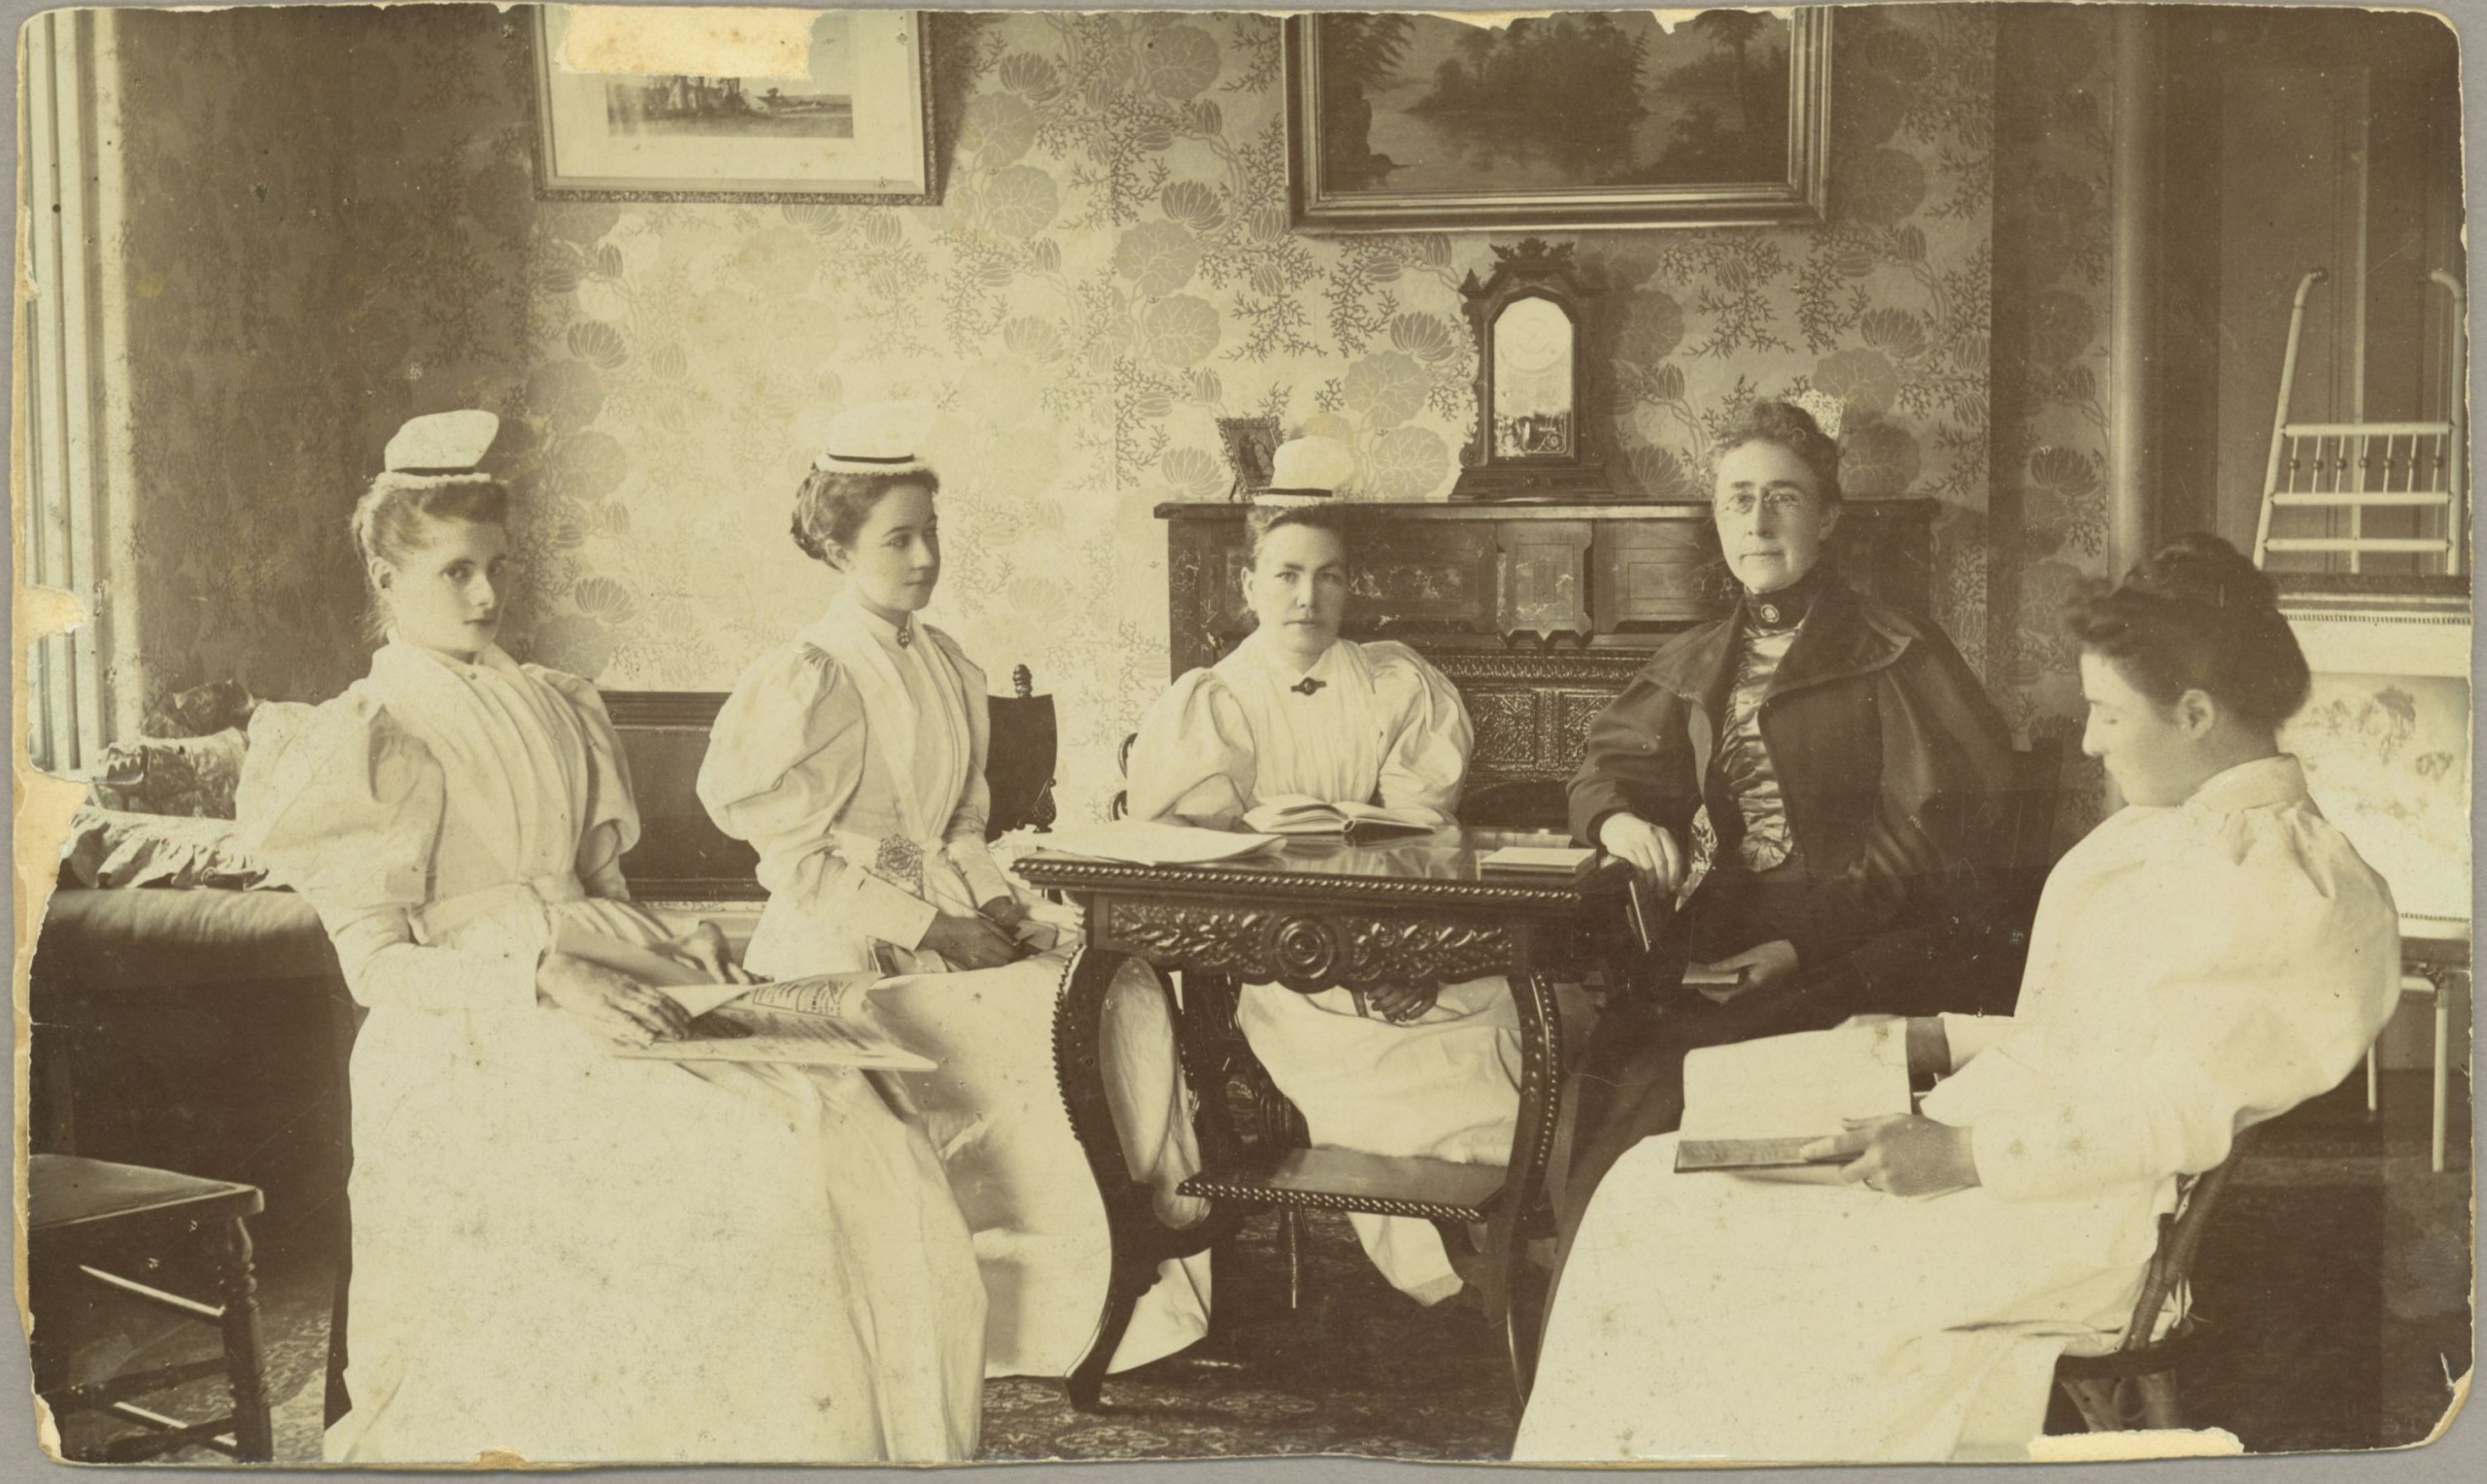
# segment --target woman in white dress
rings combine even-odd
[[[1228,823],[1278,794],[1306,794],[1330,802],[1376,802],[1452,826],[1474,732],[1457,689],[1407,645],[1341,640],[1350,574],[1346,541],[1322,503],[1278,505],[1257,518],[1246,592],[1259,625],[1226,659],[1179,678],[1146,712],[1128,760],[1131,816]],[[1361,996],[1342,987],[1304,995],[1275,984],[1243,986],[1236,1012],[1244,1034],[1278,1088],[1303,1113],[1314,1143],[1386,1156],[1498,1164],[1508,1161],[1518,1110],[1519,1021],[1504,980],[1497,976],[1445,987],[1398,987]],[[1437,1230],[1427,1221],[1352,1214],[1362,1246],[1393,1285],[1424,1304],[1438,1303],[1462,1290]],[[1330,440],[1306,438],[1280,448],[1274,476],[1282,486],[1329,489],[1345,475],[1346,450]]]
[[[350,1410],[325,1435],[328,1462],[469,1465],[488,1453],[540,1462],[932,1461],[971,1457],[980,1414],[982,1306],[964,1225],[923,1137],[891,1115],[859,1074],[619,1058],[683,1030],[684,1011],[661,991],[554,949],[563,929],[583,929],[687,958],[731,977],[714,929],[683,939],[630,902],[617,863],[639,830],[624,759],[597,691],[587,681],[512,660],[494,643],[501,615],[507,491],[475,470],[498,424],[487,412],[419,418],[397,436],[352,526],[391,630],[366,678],[318,710],[241,811],[274,873],[317,906],[366,1018],[355,1049]]]
[[[845,415],[798,496],[793,532],[801,549],[847,578],[824,616],[748,668],[714,725],[698,790],[720,828],[756,846],[769,898],[745,958],[754,972],[784,976],[877,967],[894,976],[872,995],[878,1017],[903,1042],[941,1062],[937,1071],[903,1076],[903,1094],[934,1141],[971,1230],[988,1302],[988,1374],[1066,1376],[1087,1351],[1104,1309],[1112,1255],[1103,1200],[1069,1122],[1054,1074],[1050,1022],[1069,953],[1025,956],[1018,937],[1027,914],[986,850],[988,717],[983,675],[949,636],[919,622],[940,573],[935,473],[912,454],[924,419],[908,404],[881,404]],[[1199,1165],[1166,996],[1151,974],[1138,966],[1108,991],[1104,1030],[1109,1092],[1132,1175],[1156,1189],[1161,1214],[1177,1225],[1206,1215],[1206,1204],[1174,1192]],[[1109,1364],[1122,1370],[1187,1348],[1207,1331],[1209,1280],[1207,1254],[1165,1264]]]
[[[2089,716],[2084,749],[2102,760],[2129,803],[2068,854],[2049,878],[2015,1015],[1909,1021],[1912,1068],[1945,1078],[1911,1116],[1866,1121],[1809,1148],[1809,1157],[1846,1160],[1833,1186],[1673,1171],[1675,1135],[1645,1139],[1618,1163],[1591,1202],[1562,1280],[1515,1457],[1530,1461],[1872,1461],[2021,1456],[2042,1428],[2054,1366],[2067,1339],[2120,1330],[2134,1303],[2177,1178],[2221,1164],[2238,1132],[2332,1088],[2355,1066],[2397,1002],[2400,953],[2390,891],[2308,799],[2299,763],[2276,749],[2275,729],[2305,698],[2308,671],[2264,576],[2216,537],[2186,536],[2073,610]]]

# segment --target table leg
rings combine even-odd
[[[230,1217],[225,1224],[220,1279],[223,1311],[221,1330],[232,1397],[237,1461],[269,1463],[273,1456],[272,1425],[265,1384],[253,1245],[244,1217]]]
[[[1225,1239],[1240,1219],[1234,1212],[1217,1212],[1186,1228],[1168,1227],[1158,1216],[1151,1188],[1132,1178],[1120,1132],[1114,1123],[1105,1082],[1102,1025],[1108,993],[1130,955],[1084,948],[1067,967],[1056,1004],[1053,1029],[1056,1077],[1074,1134],[1082,1147],[1105,1206],[1111,1253],[1107,1298],[1095,1340],[1066,1380],[1073,1409],[1093,1412],[1099,1405],[1103,1380],[1140,1301],[1154,1284],[1162,1262],[1192,1255]],[[1161,992],[1168,994],[1178,1037],[1185,1021],[1163,978],[1151,973]]]
[[[1532,1386],[1543,1317],[1526,1292],[1530,1225],[1542,1197],[1557,1122],[1562,1055],[1559,1017],[1551,980],[1543,974],[1516,975],[1511,986],[1518,1011],[1522,1058],[1518,1114],[1506,1183],[1489,1220],[1483,1298],[1489,1317],[1504,1329],[1516,1402],[1523,1408]]]

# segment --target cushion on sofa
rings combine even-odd
[[[77,812],[63,856],[65,871],[79,885],[93,888],[195,887],[250,888],[266,885],[267,867],[240,845],[232,820],[119,811],[88,806]]]
[[[229,728],[204,737],[147,737],[111,744],[104,749],[101,770],[92,785],[92,801],[102,809],[133,814],[232,819],[247,743],[240,728]]]

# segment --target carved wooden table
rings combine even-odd
[[[1250,1207],[1357,1211],[1432,1220],[1474,1279],[1510,1350],[1514,1387],[1524,1400],[1534,1365],[1539,1316],[1518,1290],[1531,1231],[1549,1226],[1542,1188],[1554,1134],[1562,1055],[1553,985],[1618,951],[1624,878],[1617,869],[1560,878],[1482,871],[1478,859],[1500,844],[1546,838],[1484,830],[1448,830],[1383,846],[1300,839],[1260,857],[1213,865],[1148,866],[1040,853],[1017,866],[1026,881],[1073,896],[1085,908],[1088,942],[1066,975],[1054,1027],[1057,1072],[1068,1111],[1105,1200],[1111,1236],[1112,1273],[1099,1335],[1068,1381],[1073,1406],[1095,1408],[1107,1365],[1161,1263],[1206,1250],[1226,1238]],[[1300,993],[1398,984],[1448,984],[1506,974],[1518,1010],[1522,1053],[1518,1117],[1508,1166],[1373,1157],[1339,1149],[1243,1150],[1220,1096],[1237,1039],[1220,1044],[1237,983],[1277,983]],[[1132,1179],[1107,1099],[1100,1044],[1104,999],[1120,966],[1134,957],[1184,976],[1175,1015],[1185,1075],[1198,1094],[1203,1170],[1181,1190],[1210,1199],[1212,1215],[1187,1228],[1164,1225],[1146,1186]],[[1469,1241],[1472,1226],[1488,1230],[1482,1254]]]

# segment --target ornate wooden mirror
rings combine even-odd
[[[1590,428],[1592,356],[1587,353],[1584,305],[1594,292],[1573,258],[1573,247],[1529,238],[1515,248],[1497,248],[1495,272],[1482,283],[1470,273],[1460,288],[1479,348],[1477,429],[1462,456],[1463,472],[1450,497],[1462,500],[1596,501],[1612,497]]]

